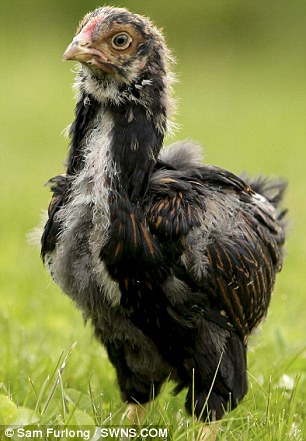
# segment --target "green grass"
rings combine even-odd
[[[71,64],[61,64],[60,57],[70,37],[70,29],[42,29],[40,20],[28,18],[33,28],[27,35],[16,25],[10,32],[2,51],[9,56],[0,73],[2,88],[0,151],[1,156],[0,285],[0,424],[36,421],[46,424],[120,424],[123,408],[116,385],[114,372],[103,349],[93,338],[90,325],[84,326],[81,314],[51,281],[40,262],[39,251],[27,244],[26,235],[39,221],[40,210],[47,207],[50,193],[42,184],[61,170],[67,143],[60,134],[73,117],[72,81]],[[305,122],[306,93],[305,80],[306,62],[301,50],[302,35],[297,27],[294,34],[290,27],[276,33],[274,21],[273,34],[262,34],[258,44],[249,47],[219,37],[218,41],[207,34],[207,39],[182,41],[169,31],[169,41],[179,60],[177,70],[180,80],[175,89],[180,101],[177,121],[182,126],[175,139],[189,137],[200,140],[205,147],[205,160],[238,173],[243,172],[283,175],[290,183],[285,203],[289,208],[290,223],[286,257],[283,271],[279,276],[268,317],[257,335],[252,337],[248,357],[249,393],[239,407],[224,418],[218,440],[301,441],[306,438],[306,369],[305,272],[306,250],[305,232],[306,212],[304,197],[306,193],[305,154],[306,129]],[[192,428],[198,425],[184,413],[184,394],[171,397],[172,384],[167,384],[162,394],[151,406],[145,422],[171,425],[171,440],[192,440]],[[58,379],[57,372],[75,341],[78,341]],[[152,5],[160,24],[171,26],[171,19],[158,14]],[[293,23],[292,13],[287,20]]]

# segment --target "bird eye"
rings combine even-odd
[[[129,34],[125,33],[119,33],[121,34],[116,34],[112,39],[112,46],[116,49],[124,50],[124,49],[128,48],[132,41],[132,39]]]

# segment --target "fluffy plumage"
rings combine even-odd
[[[64,58],[80,61],[76,82],[78,94],[75,119],[70,129],[71,142],[66,173],[51,180],[53,195],[42,239],[42,257],[55,282],[72,298],[94,326],[97,337],[102,341],[115,368],[123,401],[145,403],[150,400],[153,387],[155,397],[168,376],[177,384],[176,391],[187,388],[186,408],[191,413],[193,405],[199,418],[221,418],[228,407],[234,408],[247,392],[246,355],[248,336],[267,313],[276,273],[281,269],[284,238],[284,212],[277,209],[285,186],[282,181],[266,180],[249,181],[220,168],[201,164],[199,145],[189,141],[178,142],[161,151],[162,146],[172,112],[171,85],[173,78],[170,69],[172,59],[162,35],[148,19],[118,8],[102,7],[86,15],[80,24],[75,38],[64,54]]]

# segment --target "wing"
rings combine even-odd
[[[56,244],[57,239],[60,231],[60,222],[55,219],[55,215],[65,202],[67,198],[68,178],[64,175],[59,175],[49,180],[48,185],[50,185],[53,193],[48,209],[48,219],[44,228],[43,234],[41,240],[41,255],[44,259],[45,254],[53,250]]]
[[[244,340],[264,316],[270,301],[276,273],[281,268],[282,256],[281,250],[284,240],[284,230],[277,209],[264,197],[254,192],[251,187],[238,177],[222,169],[210,166],[185,169],[184,171],[170,170],[164,166],[153,175],[150,190],[150,202],[148,212],[149,226],[154,235],[166,244],[169,239],[177,242],[176,255],[171,261],[176,262],[173,269],[177,276],[191,287],[193,292],[201,291],[203,295],[203,304],[197,301],[197,305],[209,319],[225,327],[234,327]]]

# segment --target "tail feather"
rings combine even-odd
[[[272,204],[277,208],[282,200],[285,191],[287,186],[287,182],[281,178],[272,178],[268,177],[260,176],[254,178],[244,177],[243,178],[246,183],[257,193],[263,196]],[[283,213],[282,217],[286,213],[282,212]]]

